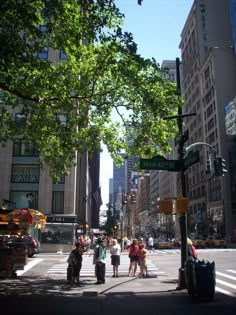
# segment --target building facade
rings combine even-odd
[[[214,232],[223,235],[229,235],[233,237],[235,222],[231,206],[230,179],[228,175],[221,177],[214,176],[213,163],[215,154],[224,158],[229,166],[229,151],[225,129],[225,106],[235,95],[236,91],[235,87],[236,71],[235,56],[232,49],[233,42],[229,8],[229,1],[219,0],[195,0],[181,34],[180,48],[182,57],[183,79],[182,91],[184,100],[184,113],[196,113],[196,115],[185,118],[185,126],[189,131],[189,138],[187,145],[197,144],[191,150],[198,150],[200,154],[200,162],[192,166],[186,171],[187,193],[190,199],[190,214],[193,218],[190,232],[195,232],[199,234],[206,234]],[[211,173],[207,172],[207,160],[212,164]],[[208,145],[198,144],[200,142],[208,143]]]

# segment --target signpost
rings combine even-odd
[[[151,159],[140,159],[140,169],[157,170],[165,170],[170,171],[177,172],[181,170],[181,161],[179,160],[168,160],[161,156],[157,156]],[[185,170],[189,167],[199,162],[199,151],[190,151],[187,156],[183,161],[184,165],[184,170]]]
[[[196,152],[190,151],[187,156],[188,157],[184,158],[184,170],[186,170],[186,169],[194,164],[198,163],[199,161],[199,151],[194,151]]]

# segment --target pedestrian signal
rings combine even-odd
[[[171,199],[163,199],[159,201],[159,210],[160,214],[172,214],[173,210],[173,200]]]
[[[179,214],[183,214],[187,213],[188,209],[189,198],[188,200],[188,198],[180,197],[181,198],[177,198],[176,201],[176,213]]]

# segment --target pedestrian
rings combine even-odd
[[[130,263],[128,276],[135,276],[137,268],[138,261],[139,257],[138,254],[139,250],[138,241],[137,239],[133,239],[133,241],[130,246],[129,249],[129,253]]]
[[[188,256],[193,259],[197,259],[197,254],[195,246],[193,244],[191,239],[187,238],[188,255]]]
[[[120,258],[121,248],[116,239],[114,239],[113,242],[110,252],[111,256],[111,264],[113,267],[113,276],[111,277],[118,277],[118,268],[120,264]]]
[[[82,256],[85,251],[86,251],[83,246],[79,243],[77,243],[76,242],[75,247],[71,252],[67,260],[68,264],[69,264],[68,269],[68,273],[67,278],[70,283],[70,280],[72,284],[76,284],[79,285],[80,281],[80,271],[82,267],[82,260],[83,260]],[[71,280],[70,278],[71,275]]]
[[[150,235],[148,239],[148,248],[149,252],[152,252],[154,248],[154,241],[151,235]]]
[[[97,282],[95,284],[99,285],[105,283],[105,279],[106,263],[106,249],[101,238],[98,238],[96,247],[94,249],[93,264],[95,264],[95,273],[97,278]]]
[[[145,277],[147,277],[147,249],[145,248],[145,244],[143,243],[141,244],[140,245],[138,254],[139,258],[140,272],[139,276],[140,278]]]
[[[143,243],[144,247],[145,248],[146,248],[146,244],[143,239],[143,238],[140,237],[138,241],[139,249]]]

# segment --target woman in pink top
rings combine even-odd
[[[139,250],[138,241],[137,239],[133,239],[133,241],[129,248],[129,255],[130,261],[129,272],[129,276],[135,276],[135,275],[137,268],[138,261],[139,257]]]

